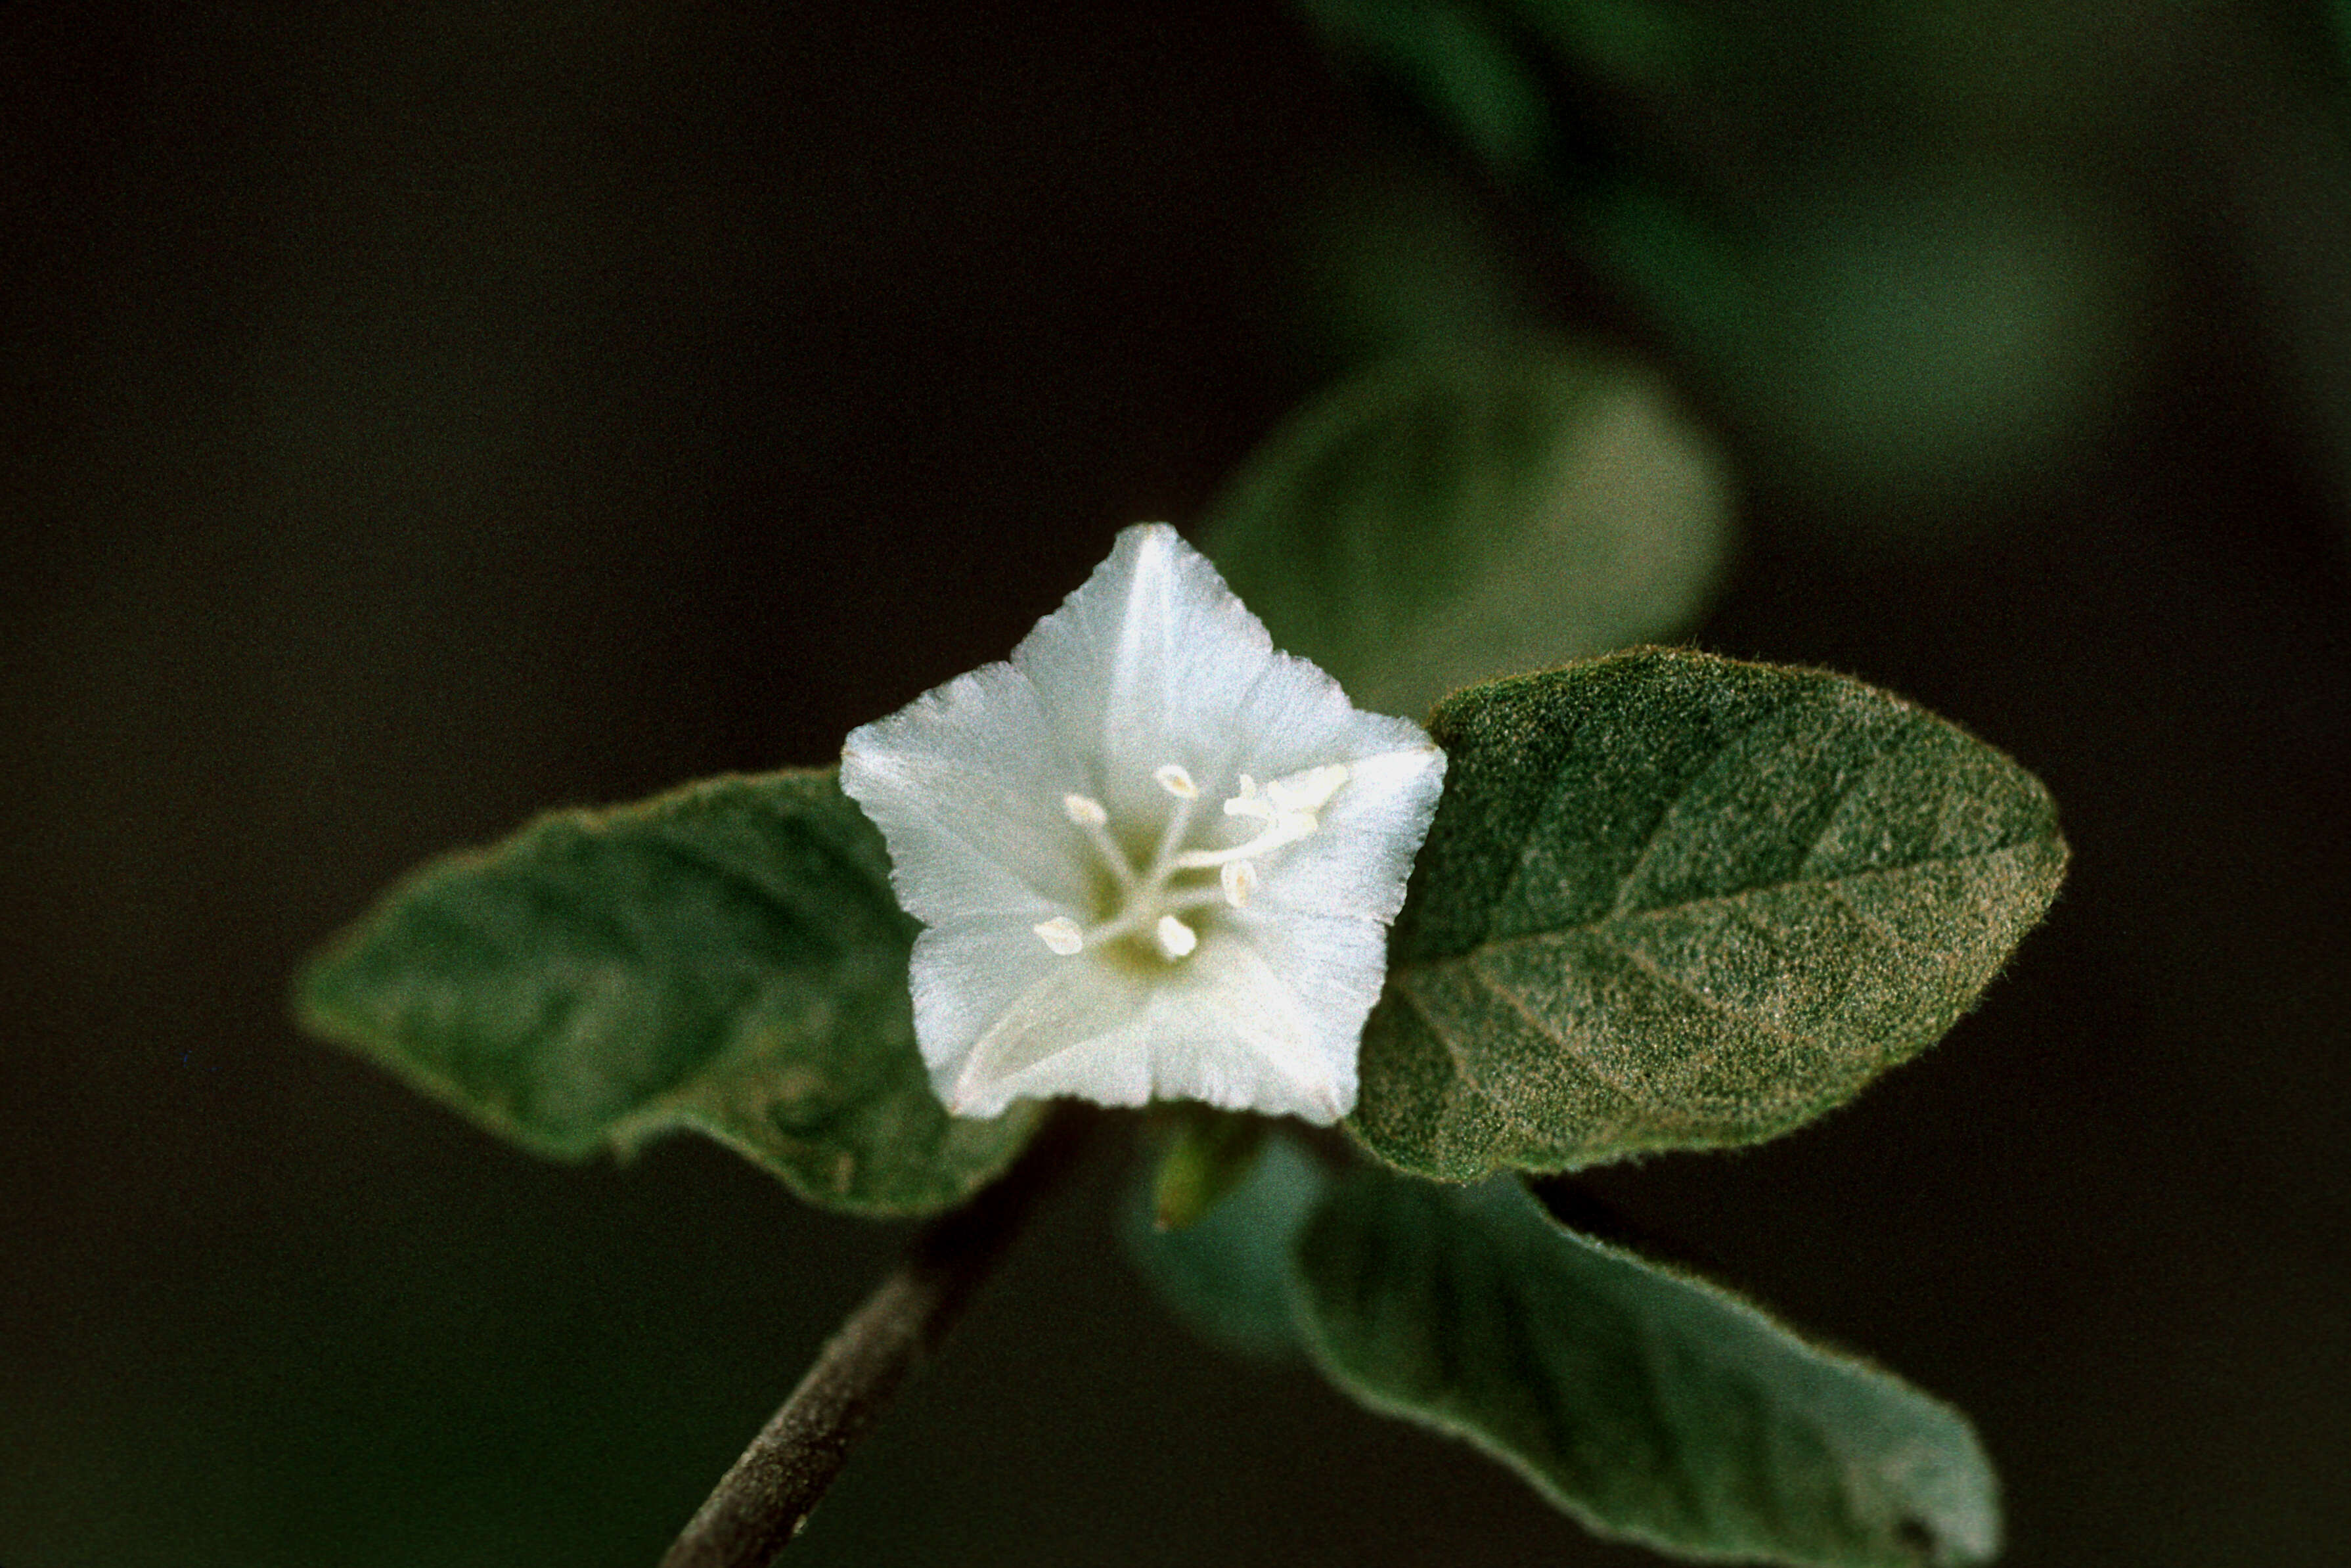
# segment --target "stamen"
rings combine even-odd
[[[1164,888],[1171,870],[1183,862],[1176,852],[1188,835],[1198,793],[1188,775],[1177,765],[1168,765],[1155,775],[1177,800],[1165,825],[1144,879],[1152,889]],[[1178,790],[1167,779],[1170,772],[1179,776],[1186,789]]]
[[[1238,910],[1249,904],[1260,879],[1255,860],[1313,834],[1320,828],[1318,811],[1352,776],[1345,764],[1313,768],[1261,785],[1249,774],[1236,774],[1237,793],[1222,804],[1226,816],[1252,819],[1257,830],[1247,842],[1217,850],[1185,850],[1200,789],[1183,765],[1170,762],[1154,770],[1154,780],[1176,800],[1151,858],[1140,871],[1111,832],[1107,808],[1094,797],[1073,793],[1062,796],[1063,811],[1098,848],[1123,892],[1112,918],[1085,928],[1068,917],[1054,917],[1031,928],[1054,954],[1068,956],[1148,927],[1162,955],[1171,961],[1186,957],[1199,947],[1200,936],[1178,914],[1220,905]],[[1216,871],[1214,887],[1170,885],[1177,873]]]
[[[1135,874],[1123,852],[1107,829],[1108,813],[1102,802],[1091,797],[1071,793],[1062,797],[1065,812],[1072,822],[1082,829],[1108,865],[1122,888],[1132,889],[1135,884]]]
[[[1209,870],[1259,857],[1310,836],[1319,825],[1314,814],[1306,812],[1281,813],[1247,842],[1218,851],[1187,851],[1175,856],[1172,864],[1179,870]]]
[[[1198,936],[1193,929],[1173,915],[1162,915],[1155,928],[1155,934],[1164,955],[1172,960],[1188,956],[1198,946]]]
[[[1034,925],[1031,929],[1056,956],[1069,956],[1081,952],[1085,945],[1083,934],[1074,921],[1065,916],[1058,916]]]
[[[1336,764],[1315,768],[1267,784],[1260,795],[1253,779],[1239,774],[1240,793],[1222,803],[1226,815],[1251,817],[1266,824],[1256,836],[1245,843],[1219,851],[1188,851],[1175,856],[1172,864],[1178,870],[1220,869],[1238,862],[1258,857],[1309,836],[1319,829],[1318,811],[1351,777],[1347,765]]]

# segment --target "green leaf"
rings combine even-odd
[[[1380,61],[1486,163],[1518,175],[1540,166],[1554,136],[1541,76],[1499,32],[1466,5],[1437,0],[1301,0],[1299,7],[1332,48]]]
[[[1495,173],[1523,179],[1575,155],[1595,156],[1573,144],[1591,104],[1553,102],[1586,82],[1607,83],[1614,99],[1666,93],[1689,86],[1743,44],[1754,54],[1750,37],[1694,7],[1641,0],[1510,0],[1499,5],[1451,0],[1297,0],[1297,6],[1331,50],[1392,81]]]
[[[1983,500],[2043,485],[2052,462],[2078,461],[2130,383],[2149,282],[2123,234],[2061,173],[1969,152],[1970,138],[1901,110],[1920,99],[1991,102],[1986,55],[1931,5],[1847,7],[1840,23],[1812,11],[1796,26],[1771,8],[1690,5],[1662,0],[1298,0],[1327,47],[1481,171],[1520,216],[1545,222],[1576,267],[1646,324],[1710,407],[1744,432],[1751,475],[1768,490],[1804,492],[1844,526],[1887,528],[1911,544],[1943,548],[2008,519]],[[2007,99],[1998,135],[2028,139],[2061,134],[2063,92]],[[2032,98],[2056,119],[2013,118]],[[2013,60],[2037,54],[2020,36],[2008,40]]]
[[[1301,1332],[1327,1375],[1370,1407],[1466,1438],[1523,1474],[1544,1496],[1597,1531],[1687,1555],[1869,1568],[1985,1563],[1997,1552],[2001,1530],[1995,1477],[1969,1424],[1957,1411],[1855,1360],[1811,1345],[1735,1296],[1560,1228],[1513,1179],[1452,1190],[1365,1171],[1335,1188],[1301,1238]]]
[[[1468,690],[1438,707],[1430,727],[1449,756],[1446,789],[1391,941],[1389,984],[1366,1025],[1353,1132],[1387,1162],[1425,1176],[1468,1181],[1499,1167],[1559,1171],[1648,1150],[1750,1144],[1799,1126],[1933,1042],[1961,1015],[2053,899],[2068,854],[2041,784],[2002,754],[1891,695],[1828,673],[1747,664],[1689,651],[1650,649]]]
[[[1457,167],[1426,154],[1390,149],[1382,156],[1365,159],[1318,195],[1291,242],[1299,286],[1295,328],[1302,347],[1334,364],[1354,367],[1391,357],[1443,351],[1495,353],[1532,340],[1544,332],[1549,315],[1537,280]]]
[[[1329,1182],[1321,1165],[1288,1135],[1269,1136],[1244,1179],[1228,1197],[1190,1226],[1174,1229],[1156,1224],[1155,1181],[1140,1182],[1125,1208],[1120,1231],[1138,1269],[1176,1316],[1209,1341],[1241,1355],[1262,1361],[1292,1357],[1298,1351],[1292,1314],[1293,1261],[1296,1241]]]
[[[1698,434],[1674,413],[1657,384],[1628,367],[1554,349],[1529,347],[1497,355],[1421,354],[1362,371],[1307,406],[1262,446],[1211,508],[1203,545],[1237,593],[1265,621],[1278,644],[1331,671],[1358,704],[1376,711],[1419,713],[1453,687],[1669,634],[1697,618],[1723,569],[1729,505],[1723,467]]]
[[[306,1025],[366,1053],[492,1129],[545,1155],[579,1159],[607,1146],[625,1152],[664,1128],[690,1125],[733,1146],[815,1203],[862,1214],[916,1214],[954,1205],[1004,1168],[1034,1129],[1034,1106],[991,1122],[949,1118],[929,1086],[914,1041],[906,972],[914,924],[894,903],[882,838],[825,769],[708,780],[629,808],[551,814],[491,851],[430,862],[308,967],[298,992]]]

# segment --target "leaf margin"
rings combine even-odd
[[[290,999],[295,1025],[383,1069],[403,1084],[497,1138],[545,1158],[580,1164],[608,1151],[625,1163],[657,1136],[689,1129],[727,1147],[815,1206],[869,1218],[915,1218],[952,1207],[1008,1168],[1043,1120],[1043,1105],[1019,1106],[993,1123],[949,1116],[935,1098],[914,1047],[906,983],[906,956],[919,925],[898,905],[879,831],[838,788],[836,766],[715,774],[622,804],[545,810],[499,841],[429,856],[380,892],[364,913],[309,952],[297,970]],[[808,827],[804,836],[870,894],[867,952],[845,954],[836,989],[857,1005],[905,1012],[902,1042],[924,1096],[944,1127],[943,1139],[986,1145],[985,1126],[1002,1130],[996,1146],[940,1177],[933,1191],[859,1192],[858,1165],[804,1145],[794,1157],[789,1136],[770,1126],[767,1139],[697,1099],[697,1093],[757,1061],[758,1052],[741,1038],[729,1040],[678,1079],[586,1133],[566,1136],[467,1088],[392,1030],[357,1015],[332,997],[332,977],[402,911],[417,906],[441,887],[470,876],[493,874],[565,835],[589,840],[674,821],[697,809],[781,789],[787,799],[755,801],[761,810],[802,805],[831,818],[838,836]]]
[[[1884,689],[1824,668],[1735,660],[1686,647],[1638,647],[1464,688],[1442,700],[1430,718],[1430,732],[1448,752],[1448,783],[1391,938],[1388,978],[1364,1030],[1362,1097],[1344,1124],[1356,1146],[1387,1167],[1441,1181],[1473,1181],[1504,1169],[1547,1175],[1662,1151],[1736,1147],[1777,1138],[1851,1101],[1880,1074],[1926,1051],[1979,1003],[2032,928],[2044,918],[2062,883],[2071,855],[2046,787],[2013,759],[1951,721]],[[1470,1071],[1415,983],[1497,945],[1430,935],[1431,907],[1492,869],[1464,862],[1464,844],[1479,834],[1460,825],[1479,790],[1490,784],[1498,749],[1557,747],[1540,804],[1528,813],[1518,875],[1535,850],[1534,827],[1566,797],[1573,783],[1559,781],[1575,736],[1513,722],[1507,704],[1541,686],[1603,678],[1646,666],[1681,674],[1805,684],[1876,706],[1908,728],[1988,770],[2029,804],[2039,829],[1985,852],[2020,857],[2018,914],[1979,946],[1992,953],[1978,980],[1910,1037],[1916,1042],[1887,1053],[1842,1087],[1834,1084],[1749,1131],[1733,1135],[1694,1135],[1674,1131],[1605,1144],[1585,1155],[1506,1151],[1499,1128],[1516,1121],[1527,1145],[1561,1142]],[[1387,1092],[1405,1073],[1394,1070],[1399,1051],[1444,1057],[1475,1100],[1458,1095],[1459,1115],[1482,1121],[1489,1154],[1433,1152],[1440,1134],[1424,1129],[1417,1148],[1404,1123],[1416,1114],[1434,1127],[1457,1112],[1439,1092]],[[1687,789],[1668,801],[1635,859],[1646,856]],[[1489,935],[1508,885],[1488,902],[1480,929]],[[1405,1015],[1416,1017],[1426,1040],[1401,1041],[1412,1030]],[[1472,724],[1502,727],[1503,736],[1464,734]],[[1561,1049],[1556,1060],[1581,1072],[1588,1066]],[[1718,896],[1742,899],[1769,888],[1750,886]],[[1925,860],[1876,869],[1916,873]],[[1542,936],[1575,936],[1573,926]],[[1671,912],[1671,904],[1635,915]],[[1620,899],[1630,874],[1615,883]]]

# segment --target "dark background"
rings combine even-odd
[[[705,773],[827,760],[848,728],[1006,649],[1136,519],[1195,517],[1226,472],[1343,357],[1308,298],[1334,193],[1453,175],[1423,133],[1336,75],[1306,28],[1272,6],[885,5],[796,11],[557,5],[9,9],[0,15],[0,1558],[8,1567],[646,1564],[898,1246],[898,1231],[816,1214],[716,1145],[679,1139],[627,1166],[555,1167],[507,1149],[286,1022],[288,970],[404,867],[555,805],[624,800]],[[2346,1308],[2351,572],[2346,571],[2346,182],[2337,71],[2314,14],[2054,3],[1946,9],[1940,55],[1857,34],[1775,113],[1838,172],[1821,232],[1890,235],[1804,360],[1738,379],[1511,200],[1489,204],[1544,312],[1665,363],[1740,476],[1741,556],[1700,646],[1854,672],[1962,721],[2048,780],[2078,855],[2051,921],[1946,1044],[1817,1126],[1749,1155],[1661,1159],[1593,1181],[1632,1220],[1801,1324],[1866,1351],[1975,1415],[2008,1482],[2014,1565],[2336,1563],[2351,1521],[2351,1372]],[[1141,1291],[1110,1237],[1114,1159],[1055,1207],[820,1511],[792,1559],[815,1563],[1628,1563],[1467,1449],[1362,1415],[1302,1371],[1253,1372],[1187,1340]],[[1967,297],[1936,267],[1985,202],[1869,198],[1906,138],[1961,143],[2042,249],[1991,246]],[[1907,130],[1819,103],[1924,104]],[[1685,156],[1735,177],[1739,146],[1697,136]],[[2024,275],[2062,308],[2023,312],[2006,287]]]

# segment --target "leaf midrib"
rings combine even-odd
[[[1835,877],[1794,877],[1628,911],[1611,910],[1595,917],[1509,936],[1490,937],[1442,956],[1409,959],[1395,966],[1393,974],[1400,979],[1420,970],[1458,964],[1489,953],[1510,950],[1572,936],[1600,933],[1609,926],[1633,924],[1651,916],[1737,904],[1754,897],[1798,888],[1818,888],[1840,895],[1844,888],[1884,879],[1917,874],[1931,868],[1959,866],[1990,861],[2047,841],[2046,834],[2027,834],[1985,849],[1957,855],[1933,856],[1898,865],[1870,867]],[[1890,933],[1884,934],[1890,945],[1904,945]],[[1879,925],[1866,921],[1875,934]]]
[[[1757,895],[1799,887],[1822,887],[1842,898],[1842,887],[1861,881],[1918,873],[1929,868],[1978,862],[2029,848],[2044,841],[2030,835],[1966,855],[1932,857],[1897,866],[1874,867],[1839,878],[1794,878],[1635,912],[1634,917],[1614,914],[1541,932],[1489,941],[1444,958],[1400,966],[1391,976],[1392,986],[1439,1040],[1463,1087],[1498,1113],[1524,1137],[1540,1135],[1509,1102],[1484,1085],[1467,1060],[1465,1045],[1421,999],[1418,976],[1443,968],[1459,967],[1601,1082],[1635,1101],[1640,1097],[1591,1067],[1588,1051],[1538,1015],[1523,997],[1492,975],[1479,961],[1494,952],[1581,935],[1596,936],[1664,985],[1709,1010],[1792,1044],[1816,1048],[1823,1044],[1756,1017],[1700,990],[1646,956],[1609,939],[1608,928],[1641,916],[1716,904],[1732,904]],[[1894,946],[1911,946],[1881,929],[1881,923],[1864,920],[1872,934]]]

